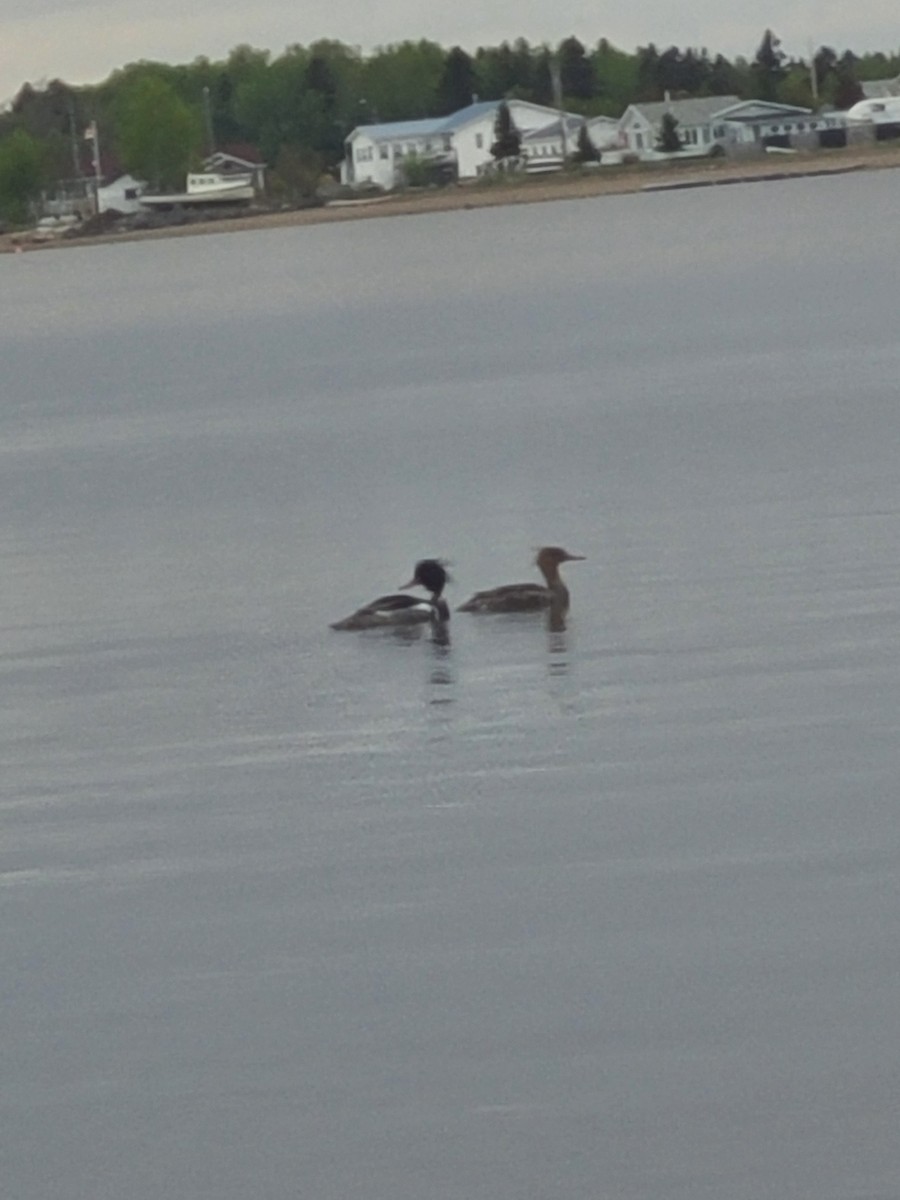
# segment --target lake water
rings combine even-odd
[[[16,1200],[562,1200],[898,1200],[900,899],[900,379],[898,174],[881,173],[11,256],[0,261],[2,924],[0,1120],[5,1195]],[[327,624],[408,578],[417,557],[449,558],[454,605],[478,588],[532,577],[534,548],[550,541],[588,557],[564,570],[574,601],[567,631],[549,634],[540,619],[453,616],[449,646],[422,636],[332,633]]]

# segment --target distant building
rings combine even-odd
[[[345,141],[345,157],[341,167],[341,182],[350,186],[372,185],[388,190],[402,183],[404,162],[411,157],[450,168],[459,179],[477,179],[493,161],[491,147],[495,140],[494,128],[500,100],[476,102],[449,116],[409,121],[357,126]],[[531,133],[559,121],[558,110],[516,99],[506,101],[514,124],[523,137],[523,145]],[[581,123],[582,118],[566,113],[566,119]]]
[[[129,174],[123,174],[106,185],[98,186],[96,197],[98,212],[116,211],[126,215],[140,211],[140,197],[147,187],[146,183],[138,180]]]
[[[861,81],[859,85],[862,91],[864,99],[885,99],[893,97],[900,97],[900,76],[892,79]]]
[[[675,120],[685,156],[699,156],[741,145],[789,144],[791,138],[843,125],[839,114],[818,114],[807,108],[760,100],[742,101],[735,95],[725,95],[635,104],[630,105],[619,121],[620,144],[624,152],[651,160],[658,157],[663,118],[668,112]]]

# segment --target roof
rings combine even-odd
[[[363,135],[374,141],[389,141],[407,138],[438,136],[452,133],[473,121],[494,115],[502,100],[488,100],[476,102],[447,116],[407,121],[375,124],[359,126],[352,131],[346,141]],[[528,102],[514,99],[507,102],[513,110],[518,105],[540,111],[544,107]],[[554,110],[544,109],[549,113]]]
[[[534,130],[521,133],[521,141],[538,141],[548,139],[559,139],[562,134],[562,122],[558,119],[550,124]],[[584,122],[584,118],[569,116],[566,121],[566,136],[577,134]]]
[[[897,78],[865,81],[859,81],[865,99],[881,99],[893,97],[900,95],[900,77]]]
[[[737,94],[711,97],[702,97],[665,101],[631,104],[630,109],[638,112],[650,123],[655,125],[661,122],[664,115],[669,112],[682,125],[700,125],[706,123],[725,110],[741,103]]]
[[[420,137],[432,135],[438,133],[447,118],[442,117],[358,126],[349,136],[364,135],[373,140],[394,140],[409,137]]]
[[[494,114],[502,101],[497,100],[476,102],[450,115],[442,120],[440,132],[450,132],[466,124],[472,120]]]
[[[757,121],[763,121],[794,116],[807,116],[812,115],[812,110],[808,108],[777,102],[758,100],[749,100],[740,102],[728,109],[723,110],[718,114],[723,120],[748,122]]]

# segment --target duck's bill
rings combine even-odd
[[[420,586],[417,580],[413,577],[410,581],[400,586],[401,591],[409,589],[415,587]]]
[[[586,556],[578,554],[566,553],[566,561],[586,561]]]

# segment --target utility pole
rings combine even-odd
[[[84,138],[92,143],[92,163],[94,174],[94,208],[95,214],[99,214],[99,190],[102,181],[100,157],[99,134],[96,119],[93,119],[84,132]]]
[[[68,112],[70,139],[73,159],[74,177],[78,182],[82,179],[81,157],[77,138],[75,120],[74,105],[70,97],[67,104]]]
[[[563,107],[561,73],[558,57],[552,57],[550,67],[554,98],[554,102],[559,114],[562,144],[562,156],[564,165],[568,158],[567,132],[566,125],[566,117]]]
[[[818,108],[818,85],[816,61],[811,38],[809,44],[810,66],[810,74],[811,90],[814,107]]]
[[[204,86],[203,93],[204,120],[208,150],[208,155],[212,156],[216,151],[213,127],[210,98],[210,91],[208,86]]]

